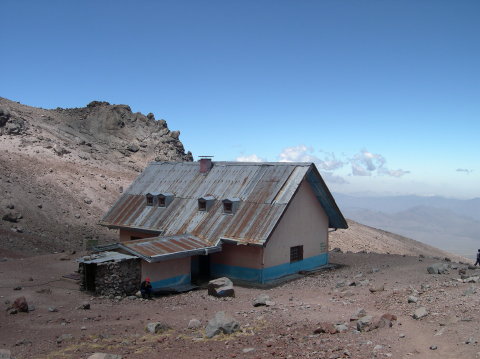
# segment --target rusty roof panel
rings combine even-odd
[[[173,236],[190,233],[197,237],[212,243],[223,237],[256,244],[263,244],[269,236],[303,179],[319,176],[318,171],[312,171],[312,163],[262,163],[216,162],[207,174],[199,173],[199,162],[179,163],[157,162],[150,164],[139,176],[104,217],[101,223],[113,227],[125,227],[158,231],[164,236]],[[329,193],[326,187],[317,189],[317,195],[323,206],[330,209],[329,214],[338,218],[330,222],[341,224],[342,217],[332,198],[325,195]],[[168,207],[146,206],[145,195],[152,192],[173,193],[174,197]],[[240,197],[240,202],[235,214],[223,214],[222,199]],[[216,197],[208,211],[198,211],[198,197],[211,196]],[[185,245],[186,241],[182,240],[181,245]],[[175,245],[174,241],[168,245]]]
[[[179,235],[181,236],[158,237],[121,243],[121,247],[132,253],[151,260],[156,257],[164,256],[165,257],[190,251],[200,250],[208,248],[212,248],[212,246],[209,242],[189,234]]]

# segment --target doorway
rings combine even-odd
[[[191,280],[193,284],[199,285],[206,282],[210,279],[210,255],[199,255],[191,257]]]
[[[97,265],[95,263],[92,263],[88,264],[84,264],[84,281],[86,291],[95,292],[96,290],[95,280],[96,276],[96,269]]]

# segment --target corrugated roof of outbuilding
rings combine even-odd
[[[150,262],[155,262],[166,259],[177,258],[188,256],[193,253],[201,254],[212,253],[221,250],[221,245],[217,243],[213,245],[206,241],[189,234],[184,234],[184,235],[165,237],[159,237],[136,240],[128,242],[121,243],[120,247],[135,255],[140,257]]]
[[[313,163],[286,163],[214,162],[210,171],[204,174],[199,172],[199,162],[153,162],[143,171],[102,219],[101,224],[114,228],[130,228],[142,230],[157,231],[163,236],[170,236],[188,233],[200,238],[213,242],[222,237],[249,243],[262,244],[267,240],[302,181],[306,178],[311,184],[317,197],[329,218],[329,226],[333,228],[347,228],[346,222],[324,182]],[[169,192],[174,194],[174,198],[168,207],[146,206],[145,195],[154,192]],[[226,198],[240,198],[240,204],[234,215],[223,213],[223,205],[221,201]],[[198,211],[198,198],[212,195],[216,199],[208,211]]]

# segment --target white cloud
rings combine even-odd
[[[323,160],[318,159],[317,166],[321,169],[322,169],[326,171],[333,171],[342,168],[344,165],[346,163],[336,158],[335,154],[333,153],[324,152],[325,156]]]
[[[410,171],[402,170],[404,169],[391,170],[386,167],[386,159],[381,155],[372,153],[364,149],[359,152],[352,158],[350,160],[351,167],[353,176],[369,176],[373,174],[390,176],[399,178],[406,174],[410,173]]]
[[[359,164],[352,162],[351,165],[352,171],[352,175],[355,176],[370,176],[371,174],[371,172],[370,171]]]
[[[384,157],[378,154],[374,154],[366,150],[362,150],[361,152],[357,154],[351,159],[352,165],[356,166],[359,171],[360,167],[366,171],[373,172],[378,168],[383,166],[386,162]]]
[[[459,168],[455,170],[457,171],[455,172],[462,172],[468,174],[472,173],[474,171],[470,169],[460,168]]]
[[[343,184],[348,183],[343,177],[333,174],[334,171],[344,166],[345,162],[342,161],[336,158],[335,154],[321,151],[324,154],[323,159],[315,155],[314,154],[314,149],[303,144],[301,145],[284,148],[278,157],[280,162],[312,162],[316,164],[326,182],[330,183]]]
[[[325,154],[324,158],[322,159],[317,156],[313,154],[314,150],[312,147],[308,147],[305,145],[299,145],[297,146],[284,148],[278,157],[280,162],[314,162],[319,169],[326,171],[333,171],[343,167],[345,163],[342,161],[337,159],[334,153],[320,151]]]
[[[319,159],[315,156],[311,154],[313,152],[313,148],[302,145],[297,146],[284,148],[282,152],[278,156],[280,162],[317,162]]]
[[[257,156],[256,154],[252,154],[250,155],[246,155],[237,157],[235,160],[239,162],[265,162],[265,159],[262,158]]]

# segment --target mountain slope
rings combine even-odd
[[[349,228],[345,230],[339,230],[330,233],[329,242],[330,249],[339,248],[344,252],[359,252],[363,251],[368,252],[390,254],[397,254],[417,256],[421,254],[425,256],[442,258],[448,257],[456,261],[466,261],[466,258],[442,250],[424,243],[389,232],[363,225],[351,220],[347,220]]]
[[[151,160],[192,161],[192,154],[185,152],[177,131],[170,131],[165,121],[156,121],[152,114],[145,116],[139,113],[133,113],[127,105],[113,105],[103,102],[93,102],[84,108],[48,110],[26,106],[0,97],[0,210],[0,248],[34,254],[50,251],[81,249],[84,239],[97,239],[101,242],[109,241],[116,237],[115,233],[97,225],[98,220],[123,190]]]

